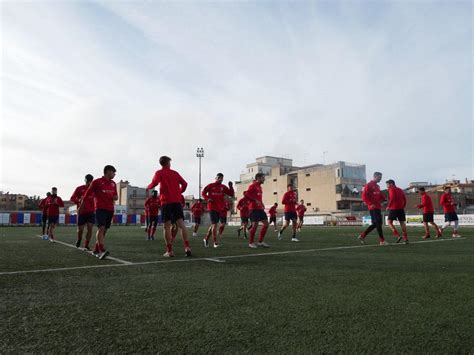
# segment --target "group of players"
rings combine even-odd
[[[179,230],[182,237],[185,255],[192,256],[183,210],[184,204],[183,194],[187,187],[187,183],[178,172],[171,169],[171,158],[163,156],[158,160],[162,168],[156,171],[151,182],[147,187],[147,196],[151,190],[151,196],[144,202],[147,213],[147,240],[153,240],[157,228],[159,209],[161,211],[166,249],[164,257],[174,257],[173,245]],[[278,203],[274,204],[269,210],[270,220],[268,220],[263,201],[262,185],[265,180],[265,175],[259,172],[237,204],[241,219],[241,225],[237,232],[239,236],[243,232],[245,239],[248,231],[248,248],[271,247],[264,241],[269,225],[273,223],[278,239],[281,240],[285,229],[292,223],[293,232],[291,241],[295,242],[299,241],[295,233],[302,228],[306,208],[302,199],[298,205],[296,192],[291,184],[287,186],[287,191],[283,196],[281,201],[284,206],[284,222],[280,230],[277,229],[276,218]],[[118,198],[114,180],[116,169],[108,164],[104,169],[104,176],[94,180],[91,174],[86,175],[85,184],[76,188],[70,200],[77,204],[78,224],[76,247],[81,247],[84,228],[88,228],[83,249],[90,252],[93,224],[97,222],[96,242],[92,253],[100,259],[105,259],[110,253],[105,247],[105,236],[111,225],[114,212],[114,203]],[[223,173],[218,173],[214,182],[206,186],[202,192],[202,197],[206,200],[211,222],[203,241],[205,247],[209,247],[209,240],[212,236],[213,248],[218,248],[220,239],[225,228],[227,213],[230,208],[229,200],[235,196],[232,182],[223,185]],[[421,187],[421,202],[417,207],[423,210],[423,220],[425,228],[425,239],[430,238],[429,223],[434,227],[438,238],[442,235],[444,229],[454,223],[453,238],[458,238],[458,218],[456,212],[456,205],[451,195],[450,188],[446,187],[440,201],[445,213],[445,223],[439,228],[433,221],[434,210],[432,200]],[[378,231],[380,245],[387,245],[383,234],[382,205],[387,198],[380,190],[381,172],[375,172],[371,181],[364,186],[362,197],[370,212],[372,224],[357,237],[363,245],[366,237],[374,228]],[[405,213],[406,201],[404,192],[396,186],[394,180],[387,180],[388,196],[388,223],[398,242],[403,241],[408,244]],[[59,207],[65,206],[62,200],[57,194],[57,189],[53,188],[51,193],[39,203],[43,211],[43,236],[54,242],[54,230],[59,218]],[[193,236],[197,236],[204,208],[200,198],[191,208],[194,219]],[[395,220],[399,220],[402,230],[402,238],[394,225]],[[259,225],[261,225],[258,242],[254,242]],[[160,193],[153,189],[159,185]]]

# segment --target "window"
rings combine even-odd
[[[310,173],[308,173],[304,176],[309,177],[310,175]]]
[[[339,184],[335,186],[336,192],[337,193],[339,194],[342,193],[342,188],[343,190],[342,184]]]
[[[311,203],[309,202],[310,203],[306,203],[307,206],[311,206]]]
[[[132,192],[132,196],[135,197],[137,196],[137,190],[133,190]]]
[[[277,192],[273,192],[274,195],[277,195]]]
[[[311,191],[311,188],[306,188],[306,191]]]
[[[276,177],[274,180],[273,178],[273,182],[277,182],[277,181]]]

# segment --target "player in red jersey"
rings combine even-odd
[[[244,196],[250,201],[249,207],[250,211],[250,219],[252,223],[249,236],[249,242],[248,246],[252,248],[262,247],[267,248],[271,246],[264,242],[264,240],[268,227],[268,221],[267,216],[265,212],[262,197],[263,194],[261,185],[265,182],[265,175],[262,173],[256,173],[255,179],[253,183],[249,185],[248,189],[244,192]],[[259,223],[262,223],[263,225],[259,235],[259,239],[257,244],[254,243],[255,236]]]
[[[278,232],[277,227],[277,223],[276,219],[278,203],[274,203],[274,204],[269,210],[269,222],[270,226],[273,222],[275,232]]]
[[[225,228],[225,226],[227,222],[227,215],[228,213],[231,209],[231,202],[227,199],[225,199],[225,202],[223,208],[220,213],[220,223],[218,232],[219,240],[220,242],[222,239],[222,235]]]
[[[203,197],[208,203],[207,207],[208,209],[211,221],[211,231],[214,244],[214,248],[220,247],[217,241],[217,233],[218,229],[217,224],[220,222],[225,225],[221,217],[221,213],[225,206],[225,195],[230,197],[234,197],[233,183],[229,180],[228,187],[222,184],[224,176],[222,173],[218,173],[215,178],[215,182],[209,184],[203,189],[202,194]],[[207,235],[203,240],[205,248],[209,246],[209,236]]]
[[[454,228],[452,238],[459,238],[461,237],[458,232],[459,220],[456,211],[456,204],[451,194],[451,187],[447,186],[444,188],[445,192],[441,195],[439,203],[443,208],[445,216],[445,224],[441,228],[441,233],[446,228],[452,224],[450,223],[454,223]]]
[[[81,204],[83,200],[83,197],[93,180],[93,176],[88,173],[85,177],[85,184],[77,187],[73,193],[70,199],[73,202],[77,205],[77,213],[78,217],[77,224],[77,234],[76,247],[79,248],[81,244],[84,228],[85,225],[87,228],[86,239],[84,245],[84,250],[89,250],[89,244],[92,237],[92,232],[95,221],[95,209],[94,198],[91,194],[88,198],[84,203],[83,207],[80,209]]]
[[[150,224],[149,210],[148,209],[145,205],[144,207],[145,221],[146,222],[145,231],[147,234],[148,236],[148,231]]]
[[[378,184],[382,178],[382,173],[376,171],[373,175],[373,179],[364,186],[362,194],[362,198],[363,202],[367,205],[371,216],[372,223],[365,231],[360,234],[358,238],[361,243],[365,245],[365,238],[373,229],[377,229],[379,237],[379,245],[383,246],[388,244],[385,240],[383,235],[382,224],[383,223],[382,219],[381,208],[382,202],[386,199],[385,195],[381,193],[380,188]]]
[[[151,196],[146,199],[144,206],[148,210],[149,218],[149,225],[147,231],[147,240],[150,241],[154,240],[154,238],[158,223],[158,219],[160,204],[160,200],[158,196],[158,191],[154,190]]]
[[[45,204],[47,209],[48,223],[48,237],[51,242],[55,242],[54,234],[54,230],[59,220],[59,207],[64,207],[64,203],[62,199],[57,195],[57,188],[53,186],[50,196],[46,199]]]
[[[93,253],[101,260],[105,259],[110,253],[105,248],[105,238],[107,231],[111,226],[112,221],[115,209],[114,206],[114,202],[118,199],[116,183],[113,180],[117,170],[111,165],[106,165],[103,170],[103,177],[93,180],[89,187],[85,193],[79,209],[80,210],[85,207],[85,202],[90,196],[94,196],[96,221],[97,223],[96,242]]]
[[[296,210],[298,217],[297,231],[300,232],[302,228],[304,221],[304,216],[307,209],[304,203],[304,200],[301,200],[299,205],[296,208]]]
[[[293,189],[293,185],[288,183],[287,188],[287,192],[283,195],[282,199],[282,203],[284,206],[284,211],[285,219],[284,223],[282,227],[278,233],[278,239],[280,240],[282,239],[282,235],[284,231],[289,225],[291,220],[292,224],[293,233],[291,241],[293,242],[297,242],[299,241],[296,236],[297,220],[296,207],[297,201],[297,197],[296,193]]]
[[[424,187],[420,187],[419,190],[421,197],[421,203],[415,206],[416,207],[423,210],[423,223],[425,231],[425,235],[423,239],[430,239],[430,230],[428,224],[429,222],[436,229],[437,238],[441,238],[441,232],[438,226],[434,221],[434,209],[431,197],[427,194]]]
[[[47,198],[52,194],[49,192],[46,193],[46,198],[42,199],[39,203],[39,207],[42,211],[42,235],[43,239],[47,239],[48,237],[46,228],[47,226],[47,211],[46,202]]]
[[[171,169],[171,157],[163,156],[158,160],[162,168],[155,172],[152,181],[147,187],[147,191],[160,184],[160,200],[162,208],[162,217],[164,225],[164,235],[166,246],[166,251],[163,256],[166,257],[174,257],[172,241],[172,222],[176,222],[177,226],[181,229],[181,233],[184,245],[185,255],[188,257],[192,256],[191,249],[189,243],[187,232],[184,222],[184,216],[182,202],[182,193],[187,189],[187,182],[183,179],[179,173]]]
[[[241,225],[237,231],[238,236],[240,237],[242,230],[244,234],[244,238],[247,239],[247,230],[249,219],[250,212],[249,207],[249,200],[245,198],[245,196],[238,201],[237,206],[236,206],[240,213],[241,223]]]
[[[197,238],[197,233],[200,225],[201,223],[201,219],[204,209],[201,198],[198,199],[191,207],[192,216],[195,224],[193,228],[193,232],[192,236]]]
[[[400,224],[402,231],[403,235],[403,241],[407,244],[409,243],[407,234],[406,223],[406,216],[405,212],[406,202],[406,198],[403,190],[397,187],[393,179],[388,179],[386,183],[389,194],[389,202],[387,208],[389,212],[388,220],[388,224],[393,233],[397,238],[396,244],[402,240],[399,233],[395,227],[392,221],[398,220]]]

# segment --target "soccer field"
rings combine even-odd
[[[0,353],[15,352],[97,352],[238,353],[333,353],[337,352],[398,353],[474,353],[474,310],[474,229],[461,228],[462,239],[452,240],[447,232],[441,240],[422,241],[423,228],[410,229],[410,245],[393,244],[379,248],[375,232],[367,238],[368,244],[361,247],[356,238],[362,228],[342,227],[305,227],[298,243],[291,243],[289,230],[279,242],[270,229],[265,240],[272,246],[268,249],[248,249],[245,240],[237,237],[235,228],[226,228],[221,248],[204,248],[201,238],[192,238],[193,257],[185,259],[181,241],[175,242],[175,259],[163,259],[164,244],[160,239],[147,243],[143,229],[136,227],[112,227],[105,243],[115,259],[101,260],[68,245],[40,240],[38,228],[5,228],[0,229],[0,273],[2,321]],[[57,240],[71,244],[75,242],[75,229],[63,227],[57,230]],[[395,240],[387,230],[388,242]]]

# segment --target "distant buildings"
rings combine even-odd
[[[23,210],[25,207],[26,202],[28,198],[28,196],[27,195],[19,194],[10,194],[9,192],[5,193],[4,194],[1,190],[0,193],[0,210],[7,211],[12,211]]]

